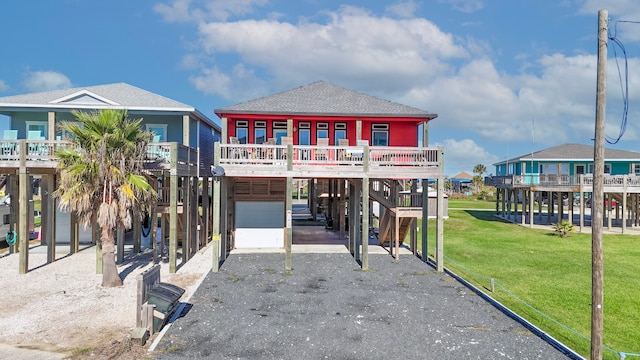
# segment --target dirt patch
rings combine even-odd
[[[147,350],[153,339],[148,340],[144,347],[134,343],[129,340],[135,326],[136,312],[137,275],[152,266],[151,253],[144,253],[127,259],[118,269],[123,279],[123,287],[102,288],[100,275],[95,274],[95,253],[92,247],[72,255],[61,257],[51,264],[46,264],[46,252],[36,248],[29,251],[29,273],[18,274],[19,254],[0,256],[0,303],[4,305],[3,315],[0,319],[0,344],[5,344],[16,350],[34,349],[49,353],[52,359],[68,358],[77,359],[150,359]],[[205,249],[196,254],[188,263],[181,265],[177,274],[168,274],[168,263],[161,261],[161,281],[177,285],[185,289],[181,302],[191,297],[204,276],[209,272],[211,265],[211,253]],[[3,353],[0,347],[0,358],[4,358]]]

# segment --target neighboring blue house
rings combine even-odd
[[[197,220],[198,194],[210,194],[211,167],[214,163],[213,143],[220,140],[220,127],[193,107],[125,83],[106,84],[5,97],[0,98],[0,114],[8,116],[8,129],[1,135],[0,174],[9,175],[9,191],[17,203],[30,201],[32,195],[30,186],[18,186],[23,182],[31,184],[34,178],[40,179],[44,194],[49,194],[55,188],[57,160],[54,155],[55,148],[66,146],[65,135],[57,125],[60,121],[75,121],[71,110],[92,111],[103,109],[126,109],[131,118],[142,118],[144,128],[156,134],[149,148],[146,169],[157,179],[160,187],[157,213],[162,215],[163,234],[169,235],[170,270],[175,271],[179,237],[190,241],[183,241],[183,261],[188,259],[191,253],[210,238],[214,222],[212,213],[209,209],[209,196],[202,197],[202,220]],[[49,247],[48,262],[55,261],[55,238],[56,214],[54,201],[47,196],[42,197],[42,242]],[[14,208],[13,215],[19,215],[16,220],[19,236],[26,234],[33,216]],[[78,250],[79,230],[72,216],[70,253]],[[28,270],[28,248],[25,242],[21,242],[20,253],[24,258],[20,265],[20,273]],[[196,240],[197,228],[201,224],[200,238]],[[140,249],[139,231],[134,231],[138,236],[136,244]],[[155,227],[156,222],[152,221],[150,226]]]
[[[525,224],[527,212],[529,216],[529,224],[533,224],[534,202],[538,201],[540,217],[542,203],[547,202],[551,205],[547,214],[550,219],[554,212],[554,201],[558,208],[558,217],[563,217],[565,205],[569,208],[569,216],[573,217],[574,205],[580,205],[580,227],[584,225],[584,206],[590,206],[589,198],[592,191],[594,147],[590,145],[574,144],[564,144],[495,163],[495,176],[485,178],[485,185],[495,186],[497,190],[496,210],[504,216],[510,218],[512,213],[517,216],[518,203],[529,203],[530,207],[522,210],[525,214],[520,220]],[[605,182],[604,189],[606,210],[609,228],[614,217],[624,230],[627,225],[638,226],[638,207],[627,207],[626,203],[637,204],[640,188],[640,153],[605,148]],[[630,219],[626,218],[630,212]],[[615,210],[615,216],[611,213]]]

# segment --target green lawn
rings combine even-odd
[[[481,288],[490,289],[490,278],[496,279],[496,291],[492,296],[525,318],[584,356],[589,354],[590,342],[564,327],[569,328],[589,338],[590,334],[591,300],[591,234],[570,233],[568,238],[563,239],[550,230],[536,230],[499,221],[492,211],[450,210],[458,206],[456,201],[454,206],[450,201],[449,219],[445,220],[444,239],[445,266]],[[640,237],[628,235],[604,235],[603,240],[604,245],[605,297],[604,312],[605,316],[604,345],[614,350],[636,354],[640,353],[640,259]],[[429,221],[429,252],[432,257],[435,246],[435,221]],[[565,326],[557,325],[511,296],[509,292]],[[604,348],[605,359],[620,359],[617,354]]]

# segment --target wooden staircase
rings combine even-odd
[[[381,204],[384,208],[380,215],[378,229],[378,242],[380,246],[386,243],[390,243],[395,239],[391,239],[392,229],[395,225],[395,216],[399,217],[399,225],[398,232],[400,245],[403,242],[415,221],[418,213],[421,215],[422,208],[413,207],[404,204],[405,200],[398,196],[401,185],[396,181],[387,179],[383,180],[371,180],[369,193],[371,198]],[[413,210],[408,216],[404,216],[407,209]]]
[[[378,244],[382,245],[386,243],[390,243],[394,240],[391,237],[392,231],[391,231],[394,225],[394,217],[391,210],[385,210],[380,217],[379,221]],[[399,243],[402,244],[407,235],[416,219],[412,217],[399,217]]]

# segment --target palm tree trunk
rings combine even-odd
[[[114,287],[122,285],[122,280],[119,275],[116,264],[115,257],[115,241],[113,231],[109,228],[103,225],[101,234],[102,248],[102,261],[103,267],[102,276],[102,287]]]

